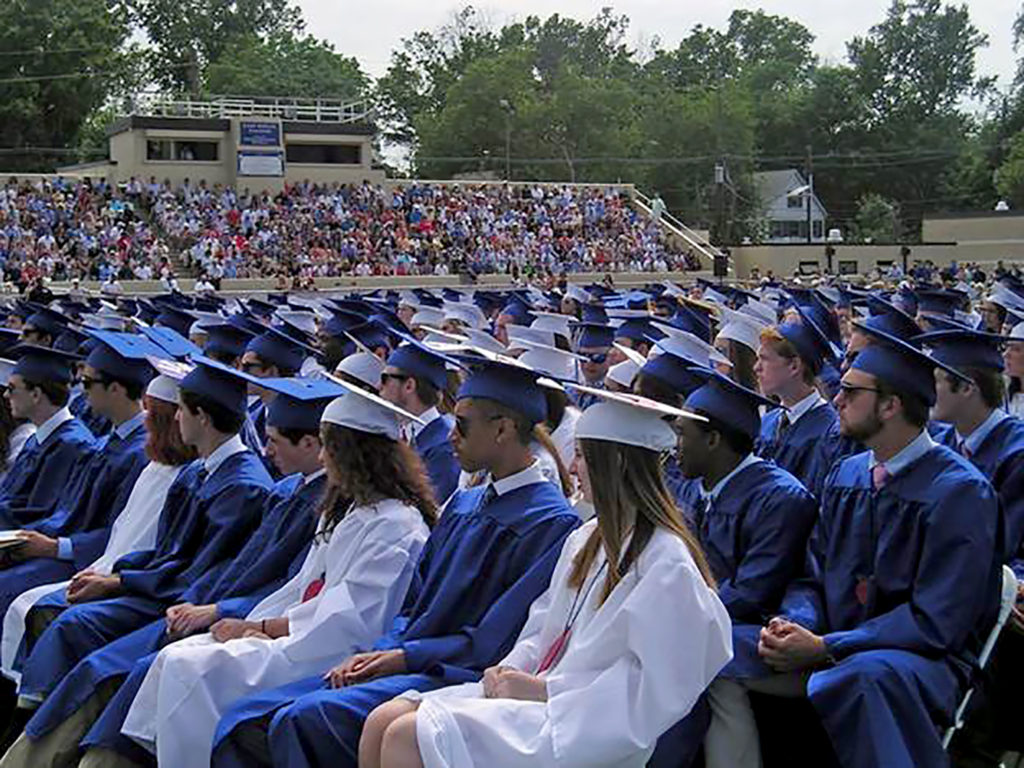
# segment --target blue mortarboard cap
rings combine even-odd
[[[488,315],[502,307],[504,303],[504,298],[495,293],[487,291],[478,291],[474,293],[473,301],[484,313]]]
[[[620,338],[643,342],[648,342],[652,339],[657,340],[663,338],[666,334],[661,330],[647,318],[633,318],[627,320],[614,331],[614,338],[618,339]]]
[[[703,379],[693,373],[693,363],[670,352],[664,352],[649,359],[640,369],[640,373],[646,376],[652,376],[665,384],[684,397],[686,397],[703,384]]]
[[[897,391],[916,396],[929,406],[935,405],[935,392],[934,369],[938,367],[960,378],[964,378],[957,370],[928,355],[905,341],[884,332],[873,329],[860,323],[853,323],[872,338],[872,343],[861,350],[851,365],[851,369],[861,370],[876,377]]]
[[[920,313],[931,313],[953,317],[956,310],[962,303],[962,296],[957,292],[942,290],[917,290],[918,308]]]
[[[88,334],[81,330],[69,326],[64,328],[54,340],[52,346],[56,349],[74,353],[78,351],[82,344],[86,342],[89,338]]]
[[[613,345],[615,337],[615,330],[612,326],[593,323],[582,322],[572,324],[574,334],[576,338],[576,349],[584,349],[609,348]]]
[[[535,318],[535,316],[528,307],[520,298],[516,297],[511,300],[501,309],[500,314],[509,316],[513,318],[517,324],[524,325],[529,325]]]
[[[19,317],[23,320],[27,320],[27,318],[34,314],[37,308],[29,303],[20,301],[16,301],[10,310],[11,314]]]
[[[400,370],[410,375],[424,379],[439,391],[444,391],[447,381],[447,358],[417,341],[407,337],[407,341],[395,349],[387,358],[386,365]]]
[[[267,292],[267,301],[275,305],[285,305],[289,303],[289,298],[287,293],[283,293]]]
[[[142,327],[140,331],[143,335],[162,349],[166,356],[181,359],[191,355],[203,355],[203,350],[173,329],[160,326]]]
[[[1010,339],[1004,336],[966,329],[964,330],[943,330],[924,334],[913,339],[916,343],[931,350],[932,357],[945,364],[959,369],[970,368],[981,368],[1002,371],[1005,366],[1002,350],[1003,345]]]
[[[581,316],[583,322],[601,324],[607,324],[609,319],[607,312],[603,306],[592,304],[583,304],[581,308]]]
[[[655,322],[667,325],[692,334],[708,344],[711,340],[711,333],[710,322],[708,318],[687,306],[681,306],[674,315],[668,318],[655,318]]]
[[[81,360],[80,356],[65,351],[29,344],[20,344],[8,350],[7,354],[17,359],[17,363],[12,372],[34,382],[53,381],[66,384],[70,383],[72,378],[71,364]]]
[[[21,333],[17,330],[8,328],[0,327],[0,356],[7,357],[7,351],[20,344]]]
[[[253,336],[259,335],[270,326],[258,320],[253,316],[245,312],[241,312],[230,315],[225,322],[242,330],[248,331]]]
[[[410,331],[407,325],[392,311],[383,305],[376,305],[369,319],[378,323],[386,327],[393,332],[400,334],[406,334]]]
[[[425,289],[414,289],[413,293],[416,295],[419,303],[423,306],[440,309],[444,303],[443,299],[434,295]]]
[[[177,307],[167,305],[161,307],[158,314],[155,318],[155,324],[163,326],[172,329],[183,336],[188,336],[190,328],[195,321],[195,316],[190,312]]]
[[[246,305],[249,311],[258,316],[264,318],[268,318],[274,313],[278,306],[277,304],[266,301],[256,298],[251,298],[247,300]]]
[[[920,334],[921,330],[912,316],[893,303],[874,295],[866,297],[866,301],[870,316],[864,320],[862,324],[905,340],[912,338]]]
[[[342,337],[349,329],[361,325],[366,321],[363,315],[346,310],[329,309],[332,315],[322,327],[324,332],[328,335],[334,337]]]
[[[333,399],[347,393],[345,388],[330,380],[315,378],[265,378],[260,380],[260,387],[279,393],[267,407],[267,424],[278,429],[297,429],[310,432],[318,431],[323,410]]]
[[[391,343],[390,339],[392,334],[386,327],[375,321],[370,321],[348,328],[346,333],[372,351],[381,346],[391,348]]]
[[[208,339],[205,346],[205,351],[208,356],[212,354],[225,357],[238,358],[243,354],[249,342],[255,336],[252,332],[230,323],[221,323],[207,326]]]
[[[775,403],[756,392],[742,386],[731,379],[713,370],[699,367],[692,367],[691,372],[705,382],[687,397],[685,404],[687,409],[702,413],[727,426],[751,438],[756,438],[760,431],[760,406],[775,407]]]
[[[801,322],[792,321],[780,324],[777,328],[778,332],[793,345],[801,359],[805,362],[816,375],[826,361],[830,361],[834,359],[828,340],[822,330],[810,315],[802,307],[796,307],[801,317]]]
[[[442,297],[444,301],[455,302],[463,301],[466,297],[460,291],[446,287],[442,289]]]
[[[206,357],[199,356],[191,359],[196,364],[192,371],[187,374],[181,382],[180,389],[208,398],[234,413],[240,415],[246,413],[248,384],[253,383],[263,387],[262,380]]]
[[[90,335],[97,341],[85,361],[87,365],[99,371],[118,378],[144,385],[156,374],[146,358],[150,356],[158,357],[163,354],[163,349],[144,336],[110,331],[93,331]]]
[[[244,351],[252,352],[258,355],[263,361],[275,365],[280,371],[298,371],[301,367],[304,360],[312,351],[288,335],[274,328],[267,328],[259,335],[251,338]]]
[[[922,321],[920,325],[921,330],[920,333],[942,331],[946,330],[959,331],[961,330],[972,331],[977,329],[955,319],[940,315],[930,314],[922,317]],[[916,341],[915,337],[906,337],[905,340],[912,341],[916,346]]]
[[[534,424],[544,421],[547,415],[546,397],[543,388],[537,383],[538,373],[525,366],[479,358],[465,356],[458,358],[470,368],[470,372],[458,392],[458,400],[470,398],[490,400],[501,404],[521,414]]]
[[[48,307],[40,307],[31,315],[26,318],[25,324],[35,329],[48,334],[54,338],[64,331],[68,323],[68,318],[59,312]]]

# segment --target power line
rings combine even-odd
[[[110,50],[110,46],[92,46],[88,47],[72,47],[60,49],[30,49],[10,51],[11,50],[4,50],[0,51],[0,56],[39,55],[52,55],[76,52],[90,52],[95,51]]]

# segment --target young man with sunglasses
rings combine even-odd
[[[605,378],[612,363],[610,355],[615,338],[615,329],[608,325],[593,323],[575,323],[574,328],[576,339],[576,353],[586,359],[580,363],[581,382],[590,388],[603,389],[605,385]],[[581,411],[595,403],[599,399],[596,395],[584,394],[580,396],[577,404]]]
[[[460,467],[449,438],[454,424],[454,418],[439,413],[438,406],[447,382],[446,359],[420,343],[410,341],[398,347],[387,359],[381,378],[380,394],[386,400],[420,418],[423,423],[413,422],[404,426],[404,436],[418,453],[428,473],[438,504],[442,505],[456,489],[459,479]]]

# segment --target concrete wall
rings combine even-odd
[[[763,277],[771,269],[777,277],[791,277],[802,263],[816,264],[818,270],[823,271],[828,266],[823,244],[793,245],[771,246],[738,246],[731,249],[733,276],[740,279],[748,278],[753,267],[757,266]],[[900,245],[840,245],[836,245],[836,254],[833,258],[832,271],[839,274],[844,262],[855,265],[854,273],[865,274],[878,265],[901,261]],[[913,245],[907,262],[912,266],[915,260],[930,260],[940,266],[948,264],[953,260],[983,260],[966,255],[962,248],[953,244]]]

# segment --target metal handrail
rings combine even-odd
[[[339,123],[350,123],[368,121],[372,115],[372,108],[368,100],[356,100],[345,102],[333,99],[321,99],[306,101],[287,99],[262,100],[254,98],[220,97],[207,101],[178,98],[162,94],[138,94],[122,111],[122,116],[133,114],[180,117],[205,118],[224,118],[254,116],[272,117],[287,120]]]
[[[698,254],[713,265],[715,257],[724,255],[719,249],[675,217],[666,210],[661,214],[660,223],[668,230],[679,237],[696,250]],[[634,191],[634,201],[641,210],[650,216],[652,212],[651,199],[638,190]]]

